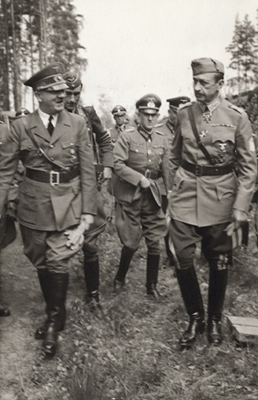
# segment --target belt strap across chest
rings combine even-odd
[[[26,177],[33,180],[40,182],[49,183],[53,186],[55,186],[61,183],[67,183],[79,175],[79,169],[77,166],[70,171],[67,172],[49,171],[50,172],[26,168]]]
[[[193,164],[183,160],[182,163],[182,168],[189,172],[193,173],[197,176],[209,176],[224,175],[229,173],[233,171],[234,169],[234,164],[230,164],[222,166],[206,166],[197,164]]]

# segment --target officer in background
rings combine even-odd
[[[115,125],[109,129],[109,131],[113,145],[114,145],[117,140],[120,133],[124,131],[128,131],[129,132],[134,130],[134,128],[132,127],[127,126],[128,120],[128,118],[126,108],[120,105],[118,105],[113,108],[112,113],[113,117],[115,121]]]
[[[165,187],[168,188],[168,168],[169,150],[166,136],[159,132],[155,128],[161,103],[160,98],[154,94],[148,94],[136,102],[139,117],[140,125],[131,132],[124,131],[119,136],[114,148],[114,172],[119,179],[115,179],[114,192],[116,200],[116,225],[119,237],[123,245],[119,267],[114,280],[114,288],[116,293],[120,293],[125,283],[125,278],[132,258],[139,245],[142,235],[144,236],[148,248],[146,282],[147,294],[155,298],[159,297],[157,287],[160,251],[159,241],[167,233],[166,220],[161,205],[161,196],[157,180],[161,175],[164,180]]]
[[[168,115],[170,116],[166,120],[161,123],[156,125],[157,130],[158,130],[167,136],[169,147],[171,150],[175,134],[175,128],[178,120],[177,115],[178,108],[183,104],[190,101],[190,98],[185,96],[180,96],[172,98],[166,100],[169,104]],[[167,211],[168,201],[166,190],[162,179],[161,177],[158,181],[162,197],[162,208],[165,215]],[[170,266],[174,266],[174,258],[169,246],[169,233],[165,237],[165,245],[167,257]]]
[[[89,141],[83,118],[69,113],[64,110],[64,103],[66,84],[62,77],[64,66],[60,63],[53,63],[40,70],[23,84],[32,88],[39,104],[39,109],[23,118],[18,119],[12,124],[11,131],[2,147],[0,173],[0,214],[2,214],[7,193],[17,168],[18,160],[21,159],[25,169],[23,180],[19,187],[18,218],[25,254],[37,269],[40,284],[46,304],[47,319],[44,325],[37,329],[35,335],[35,339],[43,339],[43,350],[46,356],[51,357],[55,355],[57,347],[58,332],[64,329],[66,316],[65,302],[69,276],[69,260],[79,251],[83,231],[88,229],[96,213],[95,198],[97,194],[97,190],[92,150],[89,146]]]
[[[23,107],[20,108],[16,111],[15,116],[16,119],[19,118],[23,117],[30,114],[30,111],[27,109]]]
[[[228,269],[232,259],[232,234],[247,218],[250,201],[252,197],[256,175],[256,167],[255,150],[250,122],[245,112],[221,97],[220,91],[224,83],[224,67],[222,63],[210,58],[201,58],[192,61],[193,85],[197,102],[187,104],[178,110],[178,123],[171,153],[171,183],[172,191],[169,198],[169,213],[171,217],[170,230],[171,239],[174,245],[179,265],[177,265],[177,276],[185,306],[190,318],[189,326],[182,336],[180,342],[182,347],[188,347],[205,328],[204,309],[201,293],[194,265],[194,258],[197,243],[202,242],[202,251],[209,264],[208,321],[208,339],[211,344],[218,345],[222,342],[221,321],[224,300],[227,284]],[[238,165],[238,173],[237,178],[234,170],[235,161]]]
[[[94,108],[87,106],[81,106],[79,103],[83,84],[79,76],[70,72],[66,72],[63,76],[68,87],[66,90],[65,107],[69,112],[83,116],[94,150],[96,167],[98,167],[101,159],[104,167],[103,174],[104,180],[110,180],[112,174],[113,160],[113,150],[110,137],[106,130],[104,129],[98,116]],[[87,292],[86,300],[92,311],[97,311],[100,305],[99,296],[99,276],[100,272],[99,261],[98,236],[105,229],[106,223],[106,216],[100,191],[94,199],[97,206],[97,214],[92,225],[85,235],[83,248],[84,258],[84,273]]]

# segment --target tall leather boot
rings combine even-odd
[[[187,329],[183,334],[180,340],[180,345],[183,347],[188,347],[192,345],[198,335],[204,332],[205,328],[204,314],[204,310],[202,298],[199,285],[194,266],[192,266],[186,269],[177,269],[177,277],[183,300],[188,314],[190,318],[189,324]]]
[[[125,246],[123,246],[120,259],[119,267],[114,280],[114,293],[119,294],[122,290],[125,283],[125,278],[129,268],[133,255],[135,251]]]
[[[86,301],[91,311],[96,311],[96,310],[101,308],[99,300],[99,259],[98,259],[91,261],[87,261],[86,257],[85,256],[84,263],[84,273],[87,293],[86,294]]]
[[[225,296],[227,284],[228,272],[227,268],[219,270],[218,271],[217,266],[210,265],[209,287],[208,300],[208,340],[212,345],[218,346],[222,342],[223,338],[221,328],[221,320],[223,307]]]
[[[48,324],[43,343],[43,350],[47,358],[53,357],[55,355],[57,348],[58,332],[64,329],[65,325],[66,315],[65,303],[67,290],[68,287],[69,275],[68,273],[55,273],[49,272],[49,303]]]
[[[147,263],[146,278],[146,282],[147,294],[151,296],[155,299],[157,300],[160,296],[160,295],[157,289],[159,265],[160,256],[147,253]]]
[[[40,269],[36,272],[38,272],[38,276],[40,285],[43,295],[46,305],[46,312],[48,316],[49,306],[49,285],[48,270],[46,269]],[[48,324],[48,318],[47,318],[44,324],[35,330],[35,339],[39,340],[44,339]]]

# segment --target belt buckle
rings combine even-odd
[[[60,181],[60,173],[56,171],[51,170],[50,173],[50,184],[53,186],[55,186],[59,185]]]
[[[145,172],[145,176],[148,180],[149,178],[150,180],[151,172],[148,168]]]
[[[202,172],[202,166],[197,164],[195,166],[195,175],[197,176],[201,176]]]

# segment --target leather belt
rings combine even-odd
[[[159,176],[159,172],[151,171],[148,169],[144,172],[144,176],[148,179],[154,179],[152,180],[158,179],[160,175]]]
[[[26,177],[33,180],[40,182],[50,183],[53,187],[61,183],[67,183],[79,175],[79,169],[80,168],[76,167],[69,171],[64,172],[66,171],[61,172],[55,171],[52,170],[48,172],[44,171],[27,168],[26,169]]]
[[[230,164],[222,166],[207,166],[196,164],[192,164],[184,160],[182,162],[182,168],[183,168],[189,172],[193,173],[197,176],[201,176],[205,175],[207,176],[224,175],[229,173],[233,171],[234,169],[234,164]]]

